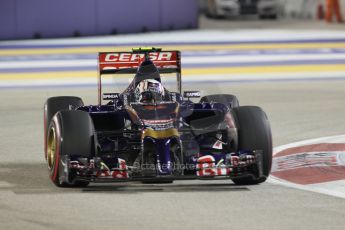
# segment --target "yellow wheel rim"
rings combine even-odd
[[[56,158],[56,138],[55,129],[56,128],[52,127],[49,132],[47,147],[47,160],[48,166],[51,171],[53,170]]]

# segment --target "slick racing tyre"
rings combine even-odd
[[[75,174],[67,168],[66,162],[63,161],[71,157],[92,157],[94,151],[93,144],[93,129],[94,131],[92,120],[87,112],[75,110],[69,111],[60,111],[54,115],[48,129],[47,142],[47,162],[51,180],[57,187],[82,187],[87,186],[89,182],[75,180]]]
[[[234,183],[240,185],[246,185],[262,183],[266,180],[270,173],[272,161],[272,140],[270,124],[266,115],[264,111],[260,107],[252,106],[243,106],[232,109],[231,113],[235,120],[238,132],[238,150],[262,150],[262,173],[264,174],[260,178],[257,167],[252,168],[252,176],[241,177],[232,179]]]
[[[78,97],[68,96],[61,96],[57,97],[52,97],[48,99],[44,105],[44,146],[45,158],[47,158],[47,142],[46,144],[48,127],[50,123],[52,118],[58,111],[65,110],[70,110],[71,107],[76,108],[80,107],[84,105],[82,99]]]
[[[203,102],[207,102],[209,103],[214,102],[221,103],[229,107],[230,108],[234,108],[239,106],[239,102],[236,96],[228,94],[216,94],[214,95],[208,95],[201,98],[200,100],[201,104]]]

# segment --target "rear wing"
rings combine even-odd
[[[160,49],[154,48],[146,49],[138,48],[140,49],[135,49],[131,52],[103,52],[99,53],[98,58],[98,99],[99,105],[101,105],[102,93],[102,75],[111,74],[133,74],[137,73],[138,68],[145,58],[149,58],[155,65],[160,73],[176,73],[177,81],[177,87],[180,94],[182,90],[181,77],[181,58],[180,51],[163,51]]]

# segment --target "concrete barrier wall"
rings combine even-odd
[[[91,35],[99,35],[115,33],[130,33],[146,31],[155,31],[173,29],[197,28],[198,24],[198,6],[196,0],[71,0],[0,0],[0,39],[14,39],[33,38],[34,36],[46,38],[57,37],[66,37],[78,35],[84,36]]]

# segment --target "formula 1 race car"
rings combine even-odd
[[[261,108],[254,106],[240,106],[236,96],[228,94],[220,94],[201,96],[199,91],[186,91],[182,93],[180,51],[163,51],[159,48],[139,48],[129,52],[99,52],[98,67],[98,105],[85,106],[81,98],[72,96],[52,97],[47,100],[44,106],[44,126],[45,156],[52,182],[58,187],[85,187],[91,182],[111,182],[140,181],[144,183],[170,183],[176,180],[201,179],[230,179],[236,184],[244,185],[264,182],[270,174],[272,158],[272,141],[270,125],[265,113]],[[123,74],[131,74],[133,80],[122,93],[109,92],[103,93],[102,77],[110,74],[117,77]],[[177,83],[177,92],[169,91],[163,84],[162,77],[166,74],[176,75]],[[191,102],[197,98],[201,98],[198,103]]]

